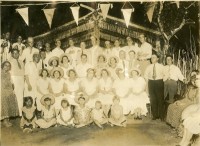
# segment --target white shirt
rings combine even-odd
[[[124,97],[129,91],[131,87],[130,84],[130,79],[126,78],[122,80],[118,78],[118,79],[115,80],[113,84],[113,89],[115,89],[116,95],[120,97]]]
[[[33,54],[35,53],[39,53],[39,50],[33,47],[32,46],[32,51],[30,47],[27,47],[27,48],[23,50],[22,55],[20,57],[22,58],[20,58],[23,62],[25,59],[26,63],[33,61]]]
[[[156,72],[156,76],[155,80],[156,80],[163,79],[164,75],[164,66],[161,64],[157,63],[155,64]],[[150,64],[146,69],[144,75],[145,79],[147,79],[154,80],[153,77],[154,64]]]
[[[105,48],[102,53],[102,54],[106,56],[106,59],[109,59],[110,57],[115,55],[116,53],[116,51],[115,50],[110,48],[110,49]]]
[[[60,57],[63,53],[64,55],[64,51],[60,48],[56,47],[56,48],[52,50],[51,54],[54,56]]]
[[[102,48],[100,46],[96,45],[94,47],[93,45],[90,49],[91,53],[91,62],[90,63],[93,67],[96,66],[97,62],[97,57],[100,56],[98,55],[102,53]]]
[[[69,54],[71,58],[73,63],[71,64],[76,65],[77,64],[78,56],[78,52],[81,52],[81,48],[73,46],[70,47],[65,50],[65,53]]]
[[[3,62],[10,59],[11,55],[10,51],[9,53],[10,45],[10,41],[9,40],[7,41],[3,39],[2,38],[0,43],[1,45],[5,42],[7,42],[8,46],[6,47],[4,47],[4,51],[1,55],[2,62]],[[2,50],[3,49],[0,45],[0,49]]]
[[[134,44],[136,45],[126,46],[125,46],[122,48],[126,53],[128,56],[129,51],[133,51],[137,54],[140,50],[138,46],[138,44]]]
[[[152,48],[151,44],[150,44],[146,42],[145,42],[140,46],[140,50],[139,52],[141,55],[141,56],[141,57],[138,58],[142,59],[150,59],[152,54]],[[146,57],[146,54],[148,54],[147,55]],[[145,56],[142,56],[143,55],[145,55]]]
[[[84,63],[81,63],[77,65],[75,69],[77,74],[79,78],[82,78],[87,76],[87,71],[89,68],[93,68],[91,67],[93,66],[88,63],[82,64]]]
[[[114,56],[119,57],[119,52],[123,49],[120,47],[113,47],[113,49],[111,49],[115,52],[111,55]]]
[[[25,72],[24,63],[20,60],[18,60],[18,62],[17,61],[17,60],[13,58],[11,57],[9,61],[11,64],[11,72],[10,70],[11,76],[24,76]],[[18,65],[18,64],[19,61],[19,63],[21,67],[21,70]]]
[[[176,66],[172,64],[172,65],[169,66],[169,65],[164,66],[164,76],[163,80],[166,81],[167,79],[171,79],[176,81],[181,80],[179,81],[183,81],[184,77],[179,68]]]

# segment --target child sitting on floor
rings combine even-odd
[[[36,123],[40,128],[48,128],[52,126],[56,125],[56,118],[55,107],[53,105],[55,102],[54,96],[49,94],[45,95],[41,98],[41,104],[43,105],[41,109],[42,109],[42,118],[37,120]]]
[[[22,116],[21,120],[20,127],[24,129],[23,132],[28,132],[26,133],[32,132],[32,129],[35,128],[36,114],[36,108],[33,104],[33,100],[32,97],[28,96],[29,97],[24,97],[24,106],[22,108]]]
[[[76,128],[78,128],[91,124],[93,122],[91,118],[91,109],[85,106],[86,100],[85,96],[81,94],[82,95],[78,95],[78,98],[77,96],[75,100],[78,104],[79,105],[75,107],[74,114],[74,123]]]
[[[102,103],[100,101],[96,101],[95,104],[95,108],[92,110],[91,115],[93,122],[99,127],[103,129],[103,126],[102,125],[107,123],[108,121],[106,118],[106,117],[102,108]]]
[[[112,127],[113,125],[126,127],[126,121],[127,121],[124,115],[123,114],[123,108],[120,104],[119,106],[120,99],[119,98],[115,96],[113,99],[113,103],[110,110],[110,116],[109,121]]]
[[[63,100],[62,98],[61,105],[61,109],[59,110],[59,114],[57,118],[57,123],[61,125],[68,126],[73,125],[71,126],[75,125],[73,123],[73,109],[71,105],[70,107],[68,100],[64,98]]]

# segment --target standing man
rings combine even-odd
[[[144,76],[145,78],[148,82],[148,86],[150,98],[151,107],[152,111],[152,116],[153,116],[152,120],[161,119],[162,122],[164,119],[164,84],[163,80],[164,74],[164,67],[163,65],[158,63],[159,57],[157,54],[153,54],[151,58],[151,60],[152,64],[151,64],[146,68]]]
[[[28,47],[24,49],[21,56],[20,56],[22,61],[26,61],[24,62],[27,63],[33,61],[33,54],[35,53],[39,53],[39,50],[34,47],[34,39],[31,37],[29,37],[28,40]]]
[[[16,42],[12,45],[12,49],[18,49],[19,51],[19,55],[22,55],[23,50],[26,48],[25,44],[22,43],[22,36],[19,35],[17,38],[17,42]]]
[[[56,48],[53,49],[51,53],[53,55],[50,57],[55,56],[60,57],[63,53],[64,55],[64,52],[61,48],[61,41],[58,39],[57,38],[55,42]]]
[[[146,68],[150,63],[150,61],[152,53],[152,45],[146,42],[146,39],[144,34],[140,34],[139,37],[139,39],[141,43],[140,49],[138,53],[138,59],[140,62],[139,61],[141,72],[141,74],[144,75],[144,72]]]
[[[24,63],[19,58],[19,50],[17,49],[13,49],[11,54],[12,56],[9,61],[10,61],[12,67],[11,68],[11,72],[10,70],[12,80],[14,85],[14,90],[17,98],[19,110],[19,115],[22,116],[23,99],[24,95],[23,97],[24,87],[24,76],[25,72],[24,67]]]
[[[166,101],[169,103],[173,103],[174,101],[174,96],[176,95],[178,87],[177,85],[177,81],[179,80],[183,82],[185,82],[184,76],[183,75],[180,70],[177,66],[173,65],[173,57],[169,55],[167,55],[166,58],[167,65],[165,66],[164,67],[164,96],[166,100],[167,96],[170,98]]]

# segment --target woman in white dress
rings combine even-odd
[[[68,78],[65,83],[66,85],[67,97],[66,95],[68,102],[69,100],[69,104],[72,105],[77,105],[77,103],[73,100],[75,99],[75,95],[80,91],[80,81],[77,77],[77,75],[75,71],[76,70],[70,69],[68,72]]]
[[[42,106],[40,101],[43,96],[47,94],[49,94],[49,83],[50,85],[49,73],[47,69],[41,69],[40,72],[40,76],[38,80],[37,81],[37,99],[36,97],[37,110],[41,111],[41,108]]]
[[[64,93],[66,93],[66,87],[65,80],[62,78],[64,74],[64,71],[61,69],[63,68],[57,67],[55,68],[51,71],[52,80],[51,78],[50,82],[50,86],[49,87],[50,93],[54,95],[55,99],[55,103],[54,106],[55,104],[56,113],[58,116],[58,112],[61,107],[61,101],[64,96]]]
[[[103,105],[103,109],[106,115],[107,115],[111,104],[112,104],[112,100],[114,95],[113,94],[112,89],[112,85],[113,83],[112,78],[111,78],[107,69],[102,69],[101,72],[101,78],[99,80],[99,94],[98,96],[99,102],[100,100]]]
[[[96,99],[97,101],[98,93],[98,81],[96,77],[95,76],[95,70],[91,68],[87,70],[87,77],[82,80],[81,83],[81,89],[83,93],[87,96],[88,96],[89,99],[87,103],[86,104],[89,108],[93,108],[95,105]]]
[[[110,57],[108,63],[109,67],[108,68],[109,73],[110,71],[110,76],[111,76],[113,80],[117,79],[118,77],[116,73],[116,69],[118,68],[118,64],[119,60],[118,57],[114,56],[112,57]]]
[[[103,68],[107,68],[108,67],[106,63],[107,61],[106,56],[102,54],[98,56],[97,61],[97,65],[95,69],[96,69],[96,77],[99,79],[101,76],[101,71]]]
[[[141,119],[141,116],[143,115],[147,116],[146,115],[148,111],[146,105],[146,104],[150,102],[147,93],[145,92],[146,84],[145,80],[144,78],[140,76],[140,70],[137,68],[133,68],[130,73],[131,77],[131,84],[132,92],[131,96],[132,110],[132,114],[134,114],[134,118],[137,119]]]
[[[123,109],[123,114],[126,115],[130,113],[132,109],[131,98],[131,92],[130,79],[126,77],[125,78],[125,73],[123,69],[119,68],[117,69],[116,70],[116,74],[118,75],[118,79],[114,80],[113,87],[113,91],[114,95],[116,95],[119,99],[120,97],[120,104],[122,105]]]
[[[73,69],[73,66],[71,64],[71,60],[69,55],[67,54],[62,54],[60,57],[60,67],[63,69],[64,73],[64,79],[67,79],[68,77],[68,75],[67,74],[70,69]]]

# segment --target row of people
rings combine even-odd
[[[102,128],[104,124],[110,124],[111,126],[115,125],[117,126],[121,126],[125,127],[126,125],[126,119],[124,115],[123,114],[123,107],[119,104],[120,100],[118,97],[113,97],[113,103],[110,109],[110,111],[109,115],[106,115],[103,110],[101,101],[96,101],[95,103],[95,107],[93,108],[89,108],[86,106],[87,100],[87,96],[82,93],[78,93],[76,97],[77,106],[70,105],[67,99],[63,98],[61,101],[61,106],[58,113],[56,112],[56,108],[54,104],[55,103],[55,99],[53,95],[49,94],[43,96],[40,101],[42,105],[41,115],[36,114],[36,108],[34,105],[32,97],[29,96],[24,98],[24,106],[22,110],[22,116],[20,124],[21,128],[23,128],[24,132],[31,132],[32,130],[33,129],[37,127],[45,129],[50,127],[53,126],[63,125],[64,126],[72,126],[78,128],[89,125],[89,124],[94,123],[99,127]]]

